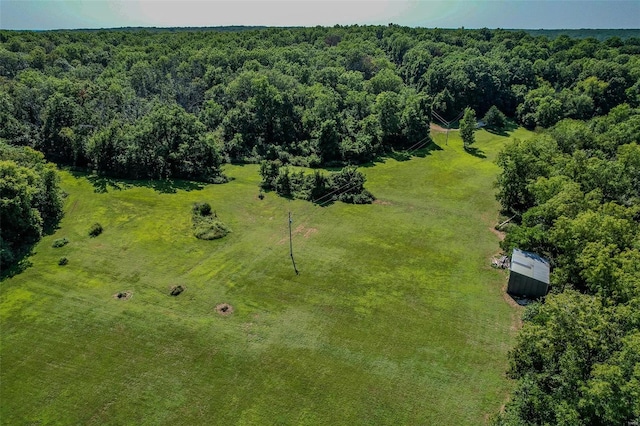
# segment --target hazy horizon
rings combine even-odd
[[[389,23],[412,27],[467,28],[495,28],[536,30],[581,29],[640,29],[640,0],[601,1],[565,0],[561,1],[543,0],[504,1],[500,0],[448,1],[386,0],[374,1],[352,0],[340,2],[331,0],[270,1],[266,0],[215,1],[193,0],[178,2],[162,0],[93,0],[87,1],[69,0],[3,0],[0,4],[0,28],[10,30],[103,29],[135,27],[173,28],[239,26],[296,27],[346,25],[385,25]]]

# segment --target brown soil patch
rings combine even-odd
[[[377,199],[373,201],[373,204],[384,205],[392,205],[392,203],[388,201],[380,200]]]
[[[232,306],[226,303],[224,303],[216,305],[215,310],[217,313],[223,316],[227,316],[233,313],[234,309]]]
[[[495,227],[490,227],[491,232],[495,234],[501,242],[502,241],[503,241],[505,237],[505,233],[501,231],[496,230]]]
[[[292,232],[292,236],[303,235],[304,238],[308,238],[319,231],[315,228],[307,228],[303,225],[298,225]],[[288,236],[287,236],[278,241],[278,244],[281,245],[285,243],[289,240]]]
[[[134,294],[130,291],[125,291],[123,292],[119,292],[113,295],[113,298],[117,300],[129,300],[132,296]]]
[[[437,124],[431,123],[430,126],[430,128],[432,132],[441,133],[446,133],[447,131],[447,129]],[[458,131],[458,129],[449,129],[449,131]]]

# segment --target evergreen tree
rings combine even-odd
[[[476,115],[474,110],[468,107],[465,109],[463,117],[460,121],[460,134],[463,141],[464,147],[467,151],[469,148],[475,141],[474,131],[476,126]]]

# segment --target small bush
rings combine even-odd
[[[65,237],[54,240],[52,246],[54,248],[58,248],[62,247],[68,243],[69,242],[67,238]]]
[[[206,240],[212,240],[221,238],[227,235],[230,231],[218,218],[216,212],[211,210],[211,206],[207,203],[197,203],[193,205],[192,213],[193,233],[196,238]]]
[[[58,262],[58,265],[63,266],[68,264],[68,260],[67,257],[61,257]]]
[[[209,216],[212,214],[212,210],[210,204],[205,202],[200,203],[200,202],[194,204],[193,209],[193,213],[202,216]]]
[[[98,223],[96,223],[92,225],[89,231],[89,236],[93,237],[97,237],[99,235],[103,232],[103,227]]]

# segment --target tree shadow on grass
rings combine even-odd
[[[409,151],[405,150],[401,151],[393,151],[386,153],[367,163],[362,164],[358,167],[364,167],[366,168],[373,167],[377,164],[383,164],[389,158],[399,162],[403,162],[408,161],[415,157],[420,158],[424,158],[432,153],[432,151],[439,151],[443,149],[439,145],[432,141],[425,146],[417,150],[413,150]]]
[[[478,148],[474,147],[468,147],[464,150],[468,153],[474,156],[475,157],[480,158],[482,159],[487,158],[483,151]]]
[[[506,125],[504,127],[500,128],[484,127],[485,128],[483,129],[492,134],[505,137],[509,136],[509,132],[510,133],[517,129],[518,127],[516,123],[512,121],[508,121]]]
[[[149,188],[161,193],[175,193],[179,190],[188,191],[201,190],[207,185],[206,183],[177,179],[155,180],[134,180],[111,178],[111,177],[74,171],[70,171],[75,178],[85,178],[91,183],[94,188],[94,192],[99,193],[106,193],[110,191],[119,191],[135,187],[140,187]]]
[[[8,278],[11,278],[23,272],[27,269],[33,265],[33,264],[29,258],[34,254],[33,249],[35,242],[27,247],[24,248],[15,254],[16,261],[9,265],[0,264],[0,282]]]

